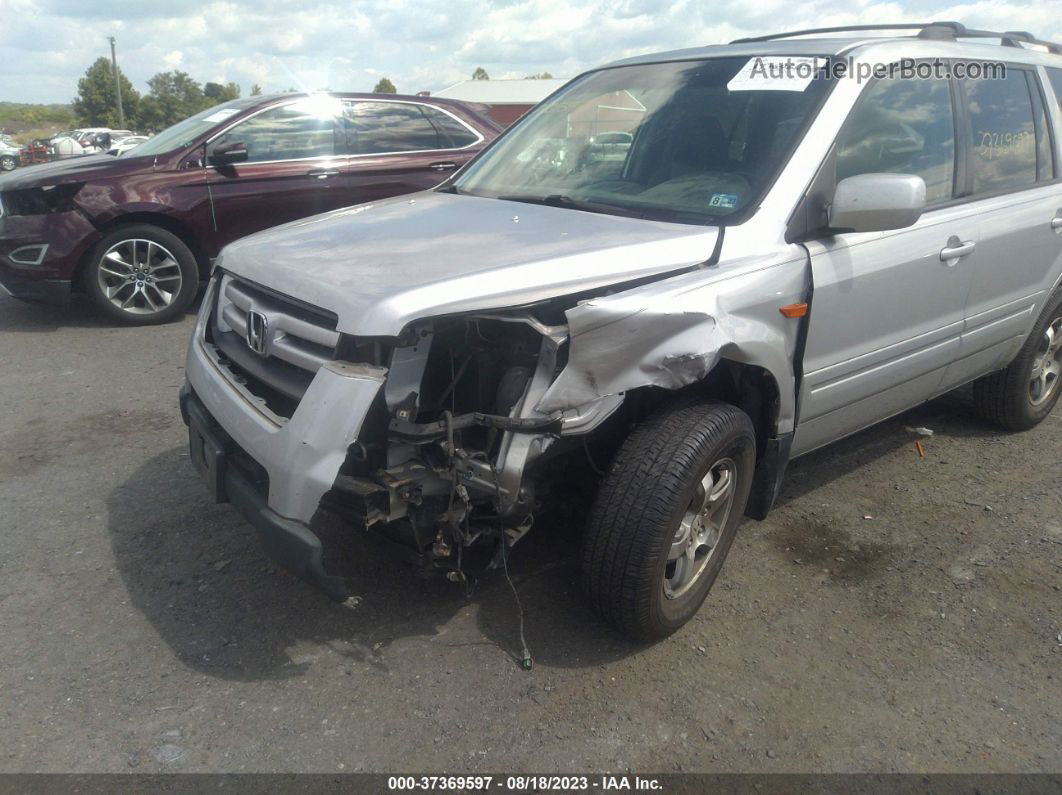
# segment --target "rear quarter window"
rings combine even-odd
[[[479,139],[478,135],[452,116],[436,108],[424,104],[421,109],[433,127],[437,130],[439,137],[438,142],[441,148],[462,148],[473,144]]]

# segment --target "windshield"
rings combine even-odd
[[[584,75],[535,108],[482,157],[457,178],[453,187],[460,193],[685,223],[720,224],[755,206],[789,156],[826,89],[827,80],[812,77],[812,70],[826,61],[808,58],[807,77],[770,78],[750,68],[754,59],[741,57],[617,67]]]
[[[165,129],[136,148],[136,156],[148,156],[164,154],[190,145],[205,132],[234,116],[243,109],[260,101],[261,96],[239,100],[235,100],[215,106],[187,118]]]

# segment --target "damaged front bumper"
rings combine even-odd
[[[277,565],[320,589],[328,596],[338,601],[348,598],[351,594],[344,579],[327,573],[323,567],[323,544],[306,524],[283,517],[268,506],[260,477],[250,468],[241,467],[241,461],[245,462],[232,439],[211,417],[191,388],[186,385],[180,395],[182,415],[189,427],[189,446],[192,463],[202,475],[217,502],[230,502],[258,532],[264,550]]]
[[[187,381],[180,395],[182,415],[189,427],[190,454],[218,502],[231,502],[258,529],[267,552],[277,564],[317,586],[334,599],[342,599],[349,595],[341,579],[327,575],[321,563],[322,544],[309,527],[323,495],[331,488],[353,442],[357,438],[370,407],[385,380],[386,368],[332,361],[318,371],[291,418],[277,417],[229,371],[203,336],[217,288],[217,281],[211,283],[189,350],[186,366]]]

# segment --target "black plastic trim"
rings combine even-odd
[[[29,279],[14,275],[10,273],[0,272],[0,285],[15,298],[25,301],[61,306],[69,303],[72,282],[68,280],[34,279]]]
[[[781,489],[781,485],[790,456],[793,434],[790,433],[768,439],[763,455],[759,458],[753,477],[752,487],[746,506],[745,515],[753,519],[762,520],[767,517]]]
[[[323,564],[323,546],[320,539],[307,525],[281,516],[268,507],[266,495],[256,482],[253,473],[245,473],[238,464],[240,456],[227,453],[244,453],[212,417],[191,388],[187,386],[180,391],[181,415],[191,427],[205,428],[225,449],[224,464],[217,473],[222,488],[216,490],[219,502],[230,502],[237,510],[257,531],[264,551],[277,565],[320,590],[333,600],[342,601],[350,597],[352,593],[345,579],[326,573]]]

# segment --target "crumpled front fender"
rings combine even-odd
[[[760,367],[770,372],[779,386],[780,402],[776,432],[792,431],[795,399],[794,358],[800,322],[782,317],[780,306],[805,300],[808,288],[805,258],[791,259],[754,267],[713,268],[700,270],[623,292],[583,302],[566,313],[570,332],[568,363],[534,408],[544,414],[573,408],[604,397],[649,385],[674,391],[704,379],[722,358]]]

